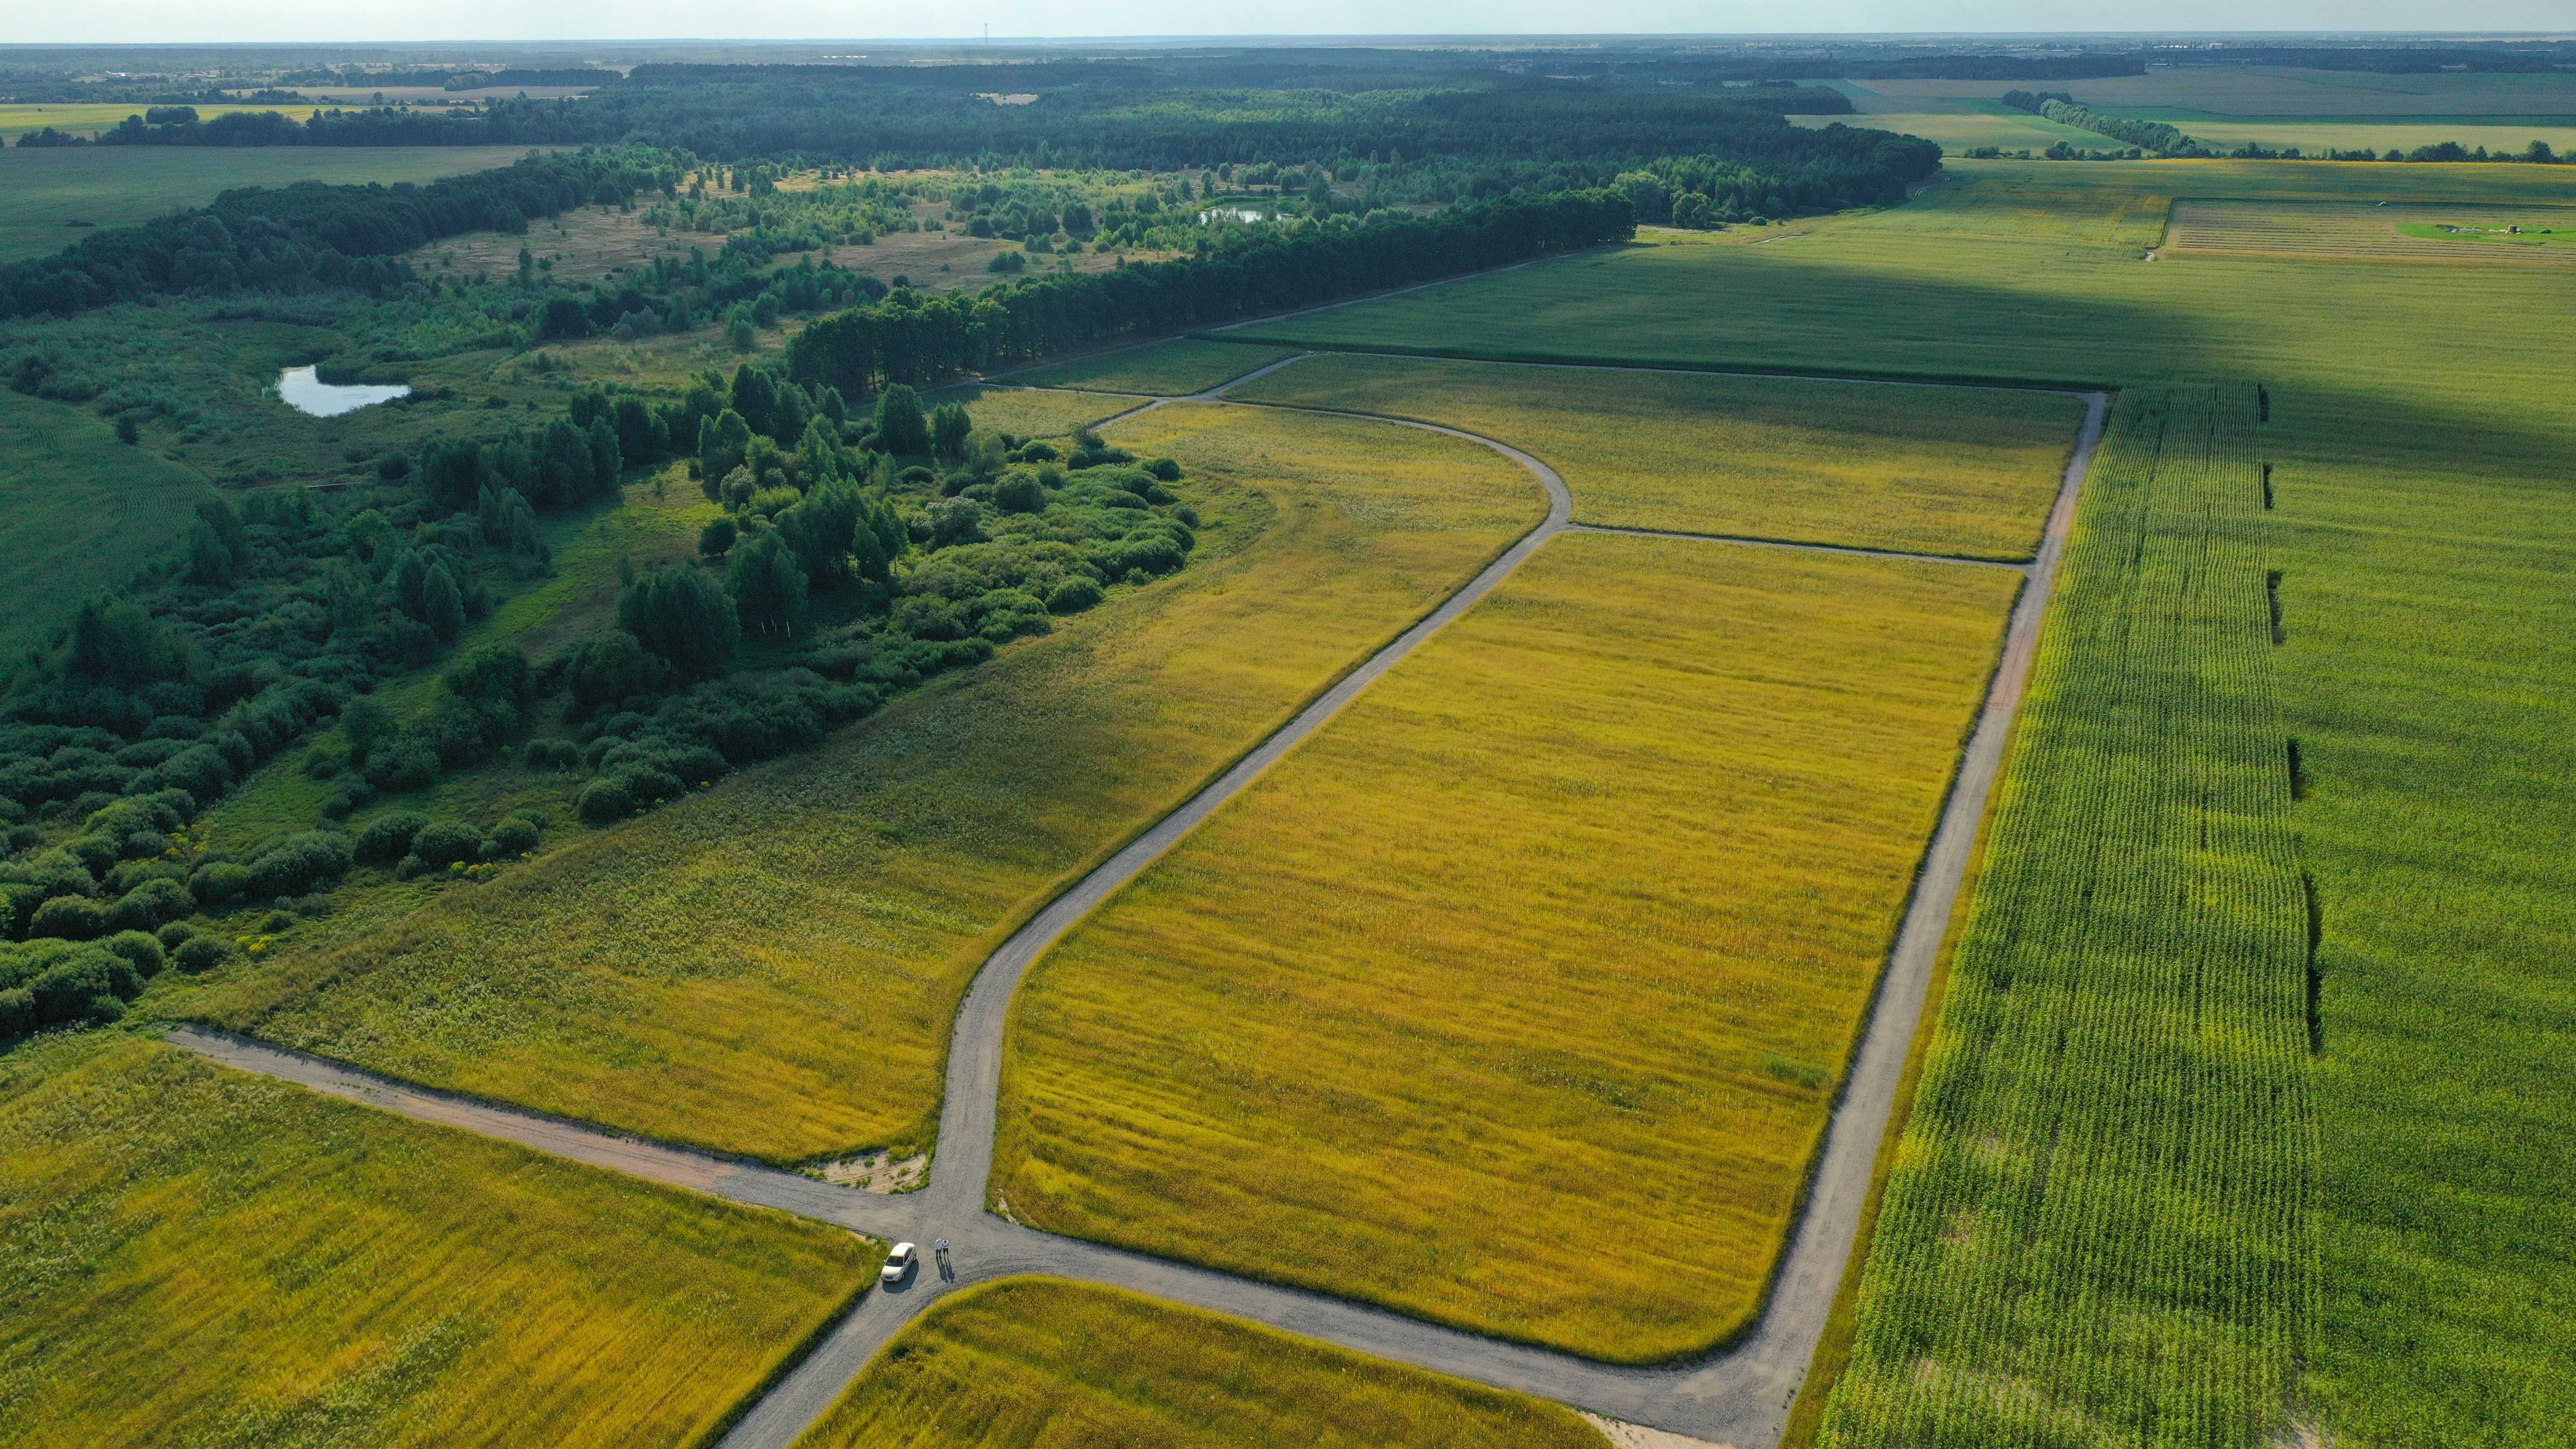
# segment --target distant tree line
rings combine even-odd
[[[2103,135],[2161,156],[2208,155],[2206,148],[2178,128],[2166,123],[2117,117],[2077,103],[2066,93],[2037,93],[2013,89],[2001,98],[2006,105],[2039,115],[2058,124]]]
[[[897,293],[881,303],[840,313],[809,325],[789,347],[789,368],[795,379],[864,394],[885,383],[917,383],[1025,359],[1129,333],[1183,327],[1245,316],[1626,238],[1635,230],[1629,199],[1614,191],[1589,191],[1541,197],[1509,197],[1414,219],[1373,225],[1302,228],[1290,235],[1258,234],[1236,248],[1098,273],[1050,275],[997,286],[975,296]]]
[[[225,192],[205,208],[94,234],[54,256],[0,266],[0,318],[75,312],[158,294],[256,289],[292,291],[316,284],[375,290],[400,283],[409,274],[390,258],[439,238],[485,229],[522,234],[531,220],[595,202],[622,202],[640,189],[669,187],[677,173],[638,152],[535,156],[513,166],[421,184],[247,188]]]

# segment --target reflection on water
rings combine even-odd
[[[1201,210],[1196,219],[1202,225],[1217,220],[1231,220],[1248,223],[1258,222],[1264,219],[1262,211],[1246,208],[1211,208]]]
[[[291,406],[312,416],[333,416],[408,395],[412,390],[406,385],[334,385],[318,381],[316,366],[285,369],[281,374],[278,386],[281,399]]]

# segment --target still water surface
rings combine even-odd
[[[314,416],[333,416],[408,395],[412,390],[406,385],[335,385],[318,381],[316,366],[285,369],[280,376],[278,386],[281,398],[292,407]]]

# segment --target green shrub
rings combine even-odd
[[[345,874],[354,860],[348,837],[336,833],[317,831],[293,835],[269,849],[250,864],[249,893],[256,897],[300,896]]]
[[[48,899],[38,906],[29,922],[29,938],[57,938],[74,941],[86,941],[107,934],[111,928],[110,906],[81,896],[67,895]]]
[[[1089,578],[1077,575],[1063,579],[1046,595],[1045,606],[1050,612],[1059,615],[1080,612],[1096,605],[1103,599],[1104,593],[1099,584]]]
[[[414,837],[430,823],[428,817],[417,812],[397,811],[373,820],[357,835],[353,847],[353,856],[358,862],[381,865],[390,864],[410,852]]]
[[[155,878],[143,882],[117,901],[108,913],[109,924],[121,932],[135,933],[152,930],[195,913],[198,904],[186,885],[167,878]]]
[[[190,937],[172,952],[171,961],[181,972],[192,975],[204,973],[221,965],[230,953],[229,947],[218,936],[200,934]]]
[[[249,867],[229,862],[210,862],[193,872],[188,883],[191,893],[203,908],[210,910],[220,909],[240,900],[249,893],[252,877]]]
[[[473,827],[454,821],[440,821],[429,824],[417,832],[410,845],[410,853],[427,869],[442,869],[454,863],[471,863],[479,858],[483,844],[482,834]]]
[[[523,815],[514,815],[503,819],[492,828],[486,854],[494,859],[522,856],[533,852],[542,840],[542,828],[536,820]]]
[[[105,949],[127,960],[139,975],[148,979],[158,974],[165,966],[167,955],[161,942],[153,936],[140,931],[130,930],[117,933],[101,943]]]

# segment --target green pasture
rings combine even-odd
[[[205,481],[195,470],[150,448],[119,443],[111,424],[89,412],[0,389],[0,485],[0,500],[22,543],[0,552],[0,658],[14,660],[94,593],[121,585],[140,567],[159,560],[188,518]]]
[[[1010,382],[1053,388],[1080,388],[1103,392],[1174,396],[1198,392],[1224,383],[1293,354],[1291,349],[1249,347],[1221,341],[1185,339],[1115,352],[1011,375]]]
[[[223,190],[249,186],[281,186],[305,180],[339,183],[425,181],[512,164],[526,154],[525,147],[275,148],[127,147],[24,148],[12,145],[0,150],[0,263],[45,255],[79,241],[93,227],[126,226],[210,201]],[[30,108],[0,106],[0,134],[13,121],[10,114]]]
[[[2576,824],[2564,741],[2576,733],[2576,514],[2565,485],[2576,457],[2576,407],[2561,361],[2576,279],[2558,267],[2178,254],[2143,263],[2175,197],[2537,205],[2576,203],[2576,168],[2455,165],[1951,162],[1951,178],[1905,208],[1815,223],[1785,241],[1754,246],[1646,247],[1582,256],[1259,330],[1264,341],[1748,368],[1789,366],[1919,376],[1982,375],[2124,384],[2248,378],[2268,389],[2271,417],[2257,441],[2277,491],[2268,554],[2282,576],[2281,704],[2308,778],[2293,818],[2320,903],[2321,1044],[2312,1075],[2320,1145],[2321,1306],[2300,1399],[2345,1444],[2564,1445],[2576,1405],[2562,1347],[2576,1332],[2576,1103],[2563,1074],[2576,1034],[2564,963],[2576,956]],[[2015,1393],[2078,1394],[2062,1381]]]

